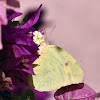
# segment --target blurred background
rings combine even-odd
[[[100,0],[56,0],[20,0],[21,8],[19,10],[25,14],[21,17],[18,18],[20,21],[23,17],[26,14],[31,11],[33,12],[38,8],[41,3],[43,4],[42,8],[41,15],[39,22],[40,24],[39,29],[44,29],[48,40],[50,43],[61,47],[71,54],[79,63],[82,67],[84,71],[85,75],[85,81],[83,81],[87,84],[97,92],[100,92],[100,48]],[[53,91],[51,91],[49,96],[47,100],[54,100],[53,95]]]

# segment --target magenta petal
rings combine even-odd
[[[27,57],[27,59],[30,59],[33,57],[35,59],[34,57],[36,56],[37,58],[37,52],[34,48],[34,47],[23,45],[22,45],[8,44],[6,45],[4,45],[3,51],[0,51],[0,58],[1,60],[6,57],[7,58],[18,58],[24,56],[32,56],[29,58]]]
[[[32,55],[32,53],[35,57],[36,55],[36,50],[30,46],[22,45],[13,45],[13,50],[16,58],[17,57],[18,58],[25,55]]]
[[[34,40],[25,34],[25,33],[31,31],[29,30],[33,30],[33,28],[27,28],[29,29],[22,30],[16,33],[14,33],[10,34],[12,33],[8,31],[8,34],[4,29],[3,34],[3,43],[8,43],[19,44],[22,45],[20,44],[24,45],[33,46],[36,48],[34,49],[37,49],[37,45],[32,41]],[[12,27],[11,29],[13,29]],[[10,28],[9,27],[9,29],[10,29]],[[16,28],[16,30],[17,30],[17,29]]]
[[[96,92],[87,85],[83,83],[79,83],[81,84],[76,84],[64,87],[61,88],[55,92],[54,96],[56,100],[95,100],[96,94]]]
[[[13,90],[11,92],[18,96],[22,95],[28,88],[28,85],[27,84],[20,86],[21,85],[17,86],[13,85]]]
[[[16,28],[8,26],[4,26],[2,27],[3,35],[4,36],[8,35],[8,36],[15,33],[24,33],[24,34],[31,31],[35,31],[36,29],[32,27],[22,29],[20,28],[16,29]],[[5,31],[5,29],[6,29],[6,30]]]
[[[10,76],[12,80],[12,85],[17,86],[25,86],[23,85],[27,84],[27,80],[28,74],[25,72],[17,70],[11,70],[9,73]]]
[[[3,62],[0,62],[0,68],[1,66],[0,70],[1,69],[4,71],[11,70],[15,70],[21,62],[23,59],[24,58],[16,58],[18,59],[14,58],[3,58],[1,61]]]
[[[28,74],[25,72],[18,70],[11,70],[11,74],[14,76],[11,76],[11,77],[15,76],[25,81],[25,84],[27,82],[27,78]],[[16,81],[14,82],[17,86],[16,78],[13,78],[13,81]],[[24,84],[23,81],[22,84]]]
[[[22,28],[27,28],[32,27],[35,23],[36,25],[36,23],[38,20],[40,15],[40,11],[42,6],[42,3],[40,6],[33,16],[22,26],[21,27]],[[21,28],[19,27],[21,26],[16,26],[16,28]]]
[[[16,68],[16,70],[20,70],[27,73],[34,75],[33,68],[27,64],[26,66],[29,68],[24,68],[26,67],[22,66],[18,68]]]
[[[34,55],[24,56],[24,58],[29,60],[28,63],[29,64],[31,65],[39,56],[40,55],[35,54]]]
[[[8,21],[12,20],[12,19],[21,15],[23,14],[19,12],[17,12],[13,11],[15,10],[9,9],[7,13]]]

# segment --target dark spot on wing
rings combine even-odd
[[[66,62],[65,65],[68,66],[68,62]]]

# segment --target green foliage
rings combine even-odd
[[[18,21],[12,21],[8,23],[8,26],[12,27],[20,25],[24,25],[27,21],[27,19],[28,21],[27,16],[25,16],[22,23],[21,23]]]
[[[8,26],[12,27],[20,25],[19,21],[12,21],[14,22],[10,22],[9,21]]]
[[[35,97],[34,92],[32,90],[28,89],[28,90],[24,92],[21,96],[17,96],[13,94],[10,92],[6,91],[0,92],[0,100],[36,100]]]
[[[22,23],[24,25],[28,20],[27,16],[25,16]]]

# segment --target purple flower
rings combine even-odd
[[[6,13],[6,9],[4,0],[0,0],[0,51],[3,47],[2,46],[1,33],[2,33],[1,30],[1,25],[7,25],[8,21],[7,20]]]
[[[23,25],[15,27],[11,27],[7,25],[2,27],[2,34],[3,46],[3,50],[0,51],[0,70],[1,76],[0,76],[1,78],[2,76],[1,81],[6,84],[0,84],[0,89],[3,90],[9,90],[15,93],[17,93],[17,88],[23,88],[25,91],[25,87],[29,84],[27,82],[27,78],[28,74],[34,74],[33,69],[31,66],[31,64],[40,56],[37,54],[38,46],[32,41],[34,40],[25,33],[36,30],[32,27],[35,23],[36,23],[38,19],[40,14],[40,10],[42,5],[40,5],[39,9],[38,9],[30,20]],[[10,21],[15,17],[21,15],[21,13],[13,11],[14,10],[9,10],[8,13],[7,18],[8,16],[8,21]],[[5,78],[6,80],[6,81],[4,80]],[[8,78],[8,82],[7,80]],[[2,75],[3,73],[3,76]],[[4,79],[3,77],[4,76]]]
[[[96,96],[97,98],[97,93],[87,85],[83,83],[79,83],[81,84],[74,84],[69,86],[63,87],[56,91],[54,95],[55,99],[58,100],[95,100]]]
[[[8,23],[7,15],[6,10],[10,8],[15,9],[13,10],[17,10],[15,8],[17,7],[12,7],[14,3],[15,5],[16,1],[18,5],[19,3],[19,2],[15,0],[13,0],[13,4],[11,0],[0,0],[0,50],[4,49],[3,48],[2,41],[2,35],[1,26],[3,25],[7,25]],[[8,1],[9,3],[11,5],[8,5]]]

